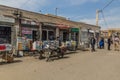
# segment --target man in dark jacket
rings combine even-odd
[[[96,41],[94,37],[92,35],[90,42],[91,46],[91,50],[92,52],[95,51],[95,43]]]
[[[108,44],[108,50],[110,50],[111,42],[112,44],[111,37],[109,37],[107,42]]]

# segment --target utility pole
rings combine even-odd
[[[96,10],[96,26],[100,25],[99,24],[98,22],[99,20],[99,10]]]
[[[99,26],[99,13],[103,11],[101,10],[96,10],[96,26]],[[97,34],[95,32],[94,35],[95,36],[97,37],[97,46],[98,48],[98,43],[100,35],[100,28],[99,30],[99,37],[95,35]]]
[[[55,8],[55,14],[57,17],[57,14],[58,8]]]

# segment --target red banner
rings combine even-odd
[[[6,50],[6,45],[0,45],[0,51],[2,51]]]

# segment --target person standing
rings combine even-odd
[[[111,37],[109,37],[107,41],[108,45],[108,50],[110,50],[111,42]]]
[[[100,43],[99,41],[99,45],[100,49],[104,49],[104,38],[101,38]]]
[[[58,55],[62,57],[63,58],[65,51],[66,47],[65,49],[65,46],[60,37],[57,37],[57,41],[59,41],[59,45],[57,49],[58,49]]]
[[[119,51],[119,43],[120,41],[118,36],[115,36],[114,41],[114,47],[115,51]]]
[[[92,52],[95,51],[95,44],[96,40],[95,40],[94,36],[92,36],[90,42],[91,46],[91,50]]]

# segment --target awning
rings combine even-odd
[[[89,30],[90,33],[94,33],[94,31],[93,30]]]

